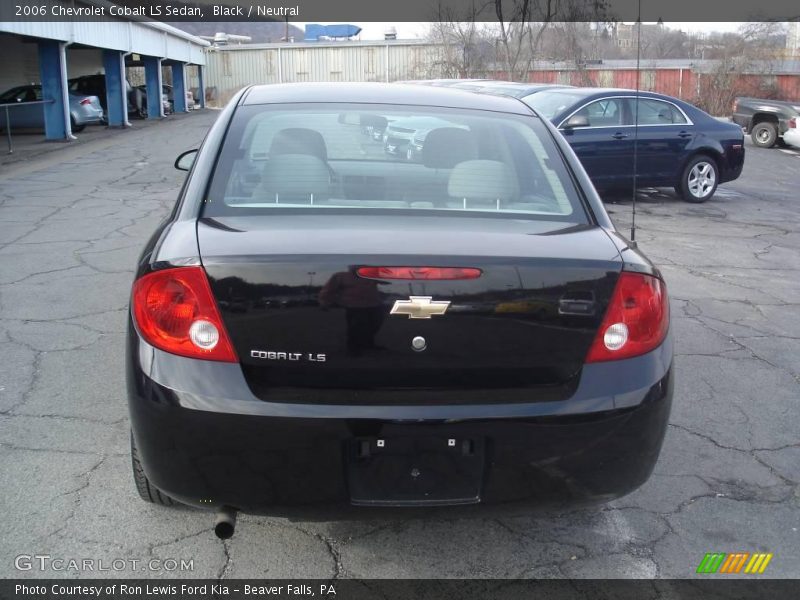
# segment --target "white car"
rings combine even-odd
[[[794,118],[789,120],[789,127],[783,135],[783,141],[787,144],[795,148],[800,149],[800,119]]]

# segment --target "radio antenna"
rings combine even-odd
[[[637,184],[638,162],[638,137],[639,115],[640,71],[641,26],[641,0],[638,0],[637,31],[637,48],[636,71],[636,86],[634,116],[633,165],[632,204],[632,215],[630,240],[633,247],[636,247],[635,235],[636,231],[636,208]]]

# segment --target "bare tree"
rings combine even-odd
[[[708,72],[698,75],[697,91],[695,103],[709,113],[719,115],[729,114],[730,108],[735,97],[745,95],[768,97],[775,95],[776,91],[767,82],[767,77],[773,70],[773,64],[782,51],[781,41],[782,25],[774,22],[745,23],[736,34],[732,33],[708,36],[705,41],[701,50],[703,58],[713,59],[713,66]],[[761,75],[749,78],[745,74]]]
[[[440,0],[436,7],[434,21],[431,22],[427,36],[428,41],[440,46],[439,57],[432,65],[433,73],[439,77],[450,78],[469,78],[486,75],[489,59],[487,49],[490,43],[486,25],[480,21],[482,14],[490,4],[490,0],[480,1],[473,0],[467,7],[461,2],[457,8],[444,4]]]
[[[474,0],[468,5],[458,2],[457,8],[443,0],[438,0],[427,38],[442,47],[441,58],[437,65],[441,77],[471,77],[488,73],[490,61],[495,63],[495,70],[502,70],[509,79],[526,81],[536,59],[541,57],[541,45],[545,35],[556,21],[579,23],[591,20],[601,20],[605,10],[605,0]],[[576,32],[570,39],[571,45],[566,51],[569,56],[578,56],[576,63],[582,63],[587,50],[583,48],[580,34]],[[480,24],[481,19],[493,22]]]
[[[556,0],[494,0],[494,8],[497,21],[498,35],[496,42],[496,54],[498,63],[502,65],[510,80],[526,80],[535,60],[543,34],[555,18],[559,4]]]
[[[579,21],[566,21],[561,28],[563,40],[566,50],[565,55],[570,57],[577,73],[578,85],[585,86],[590,86],[595,85],[587,69],[587,61],[591,55],[589,45],[594,33],[588,23]]]
[[[642,24],[641,37],[641,59],[682,58],[686,57],[686,49],[687,35],[680,31],[672,29],[662,24],[656,25]]]

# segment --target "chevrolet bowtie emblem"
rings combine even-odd
[[[433,301],[431,296],[410,296],[408,300],[397,300],[389,314],[406,315],[412,319],[430,319],[434,315],[444,315],[451,302],[447,301]]]

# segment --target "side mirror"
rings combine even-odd
[[[590,125],[589,119],[583,115],[573,115],[566,121],[562,127],[567,130],[584,127],[589,127]]]
[[[197,149],[193,149],[185,152],[179,155],[175,161],[174,166],[177,170],[189,171],[193,164],[197,154],[198,150]]]

